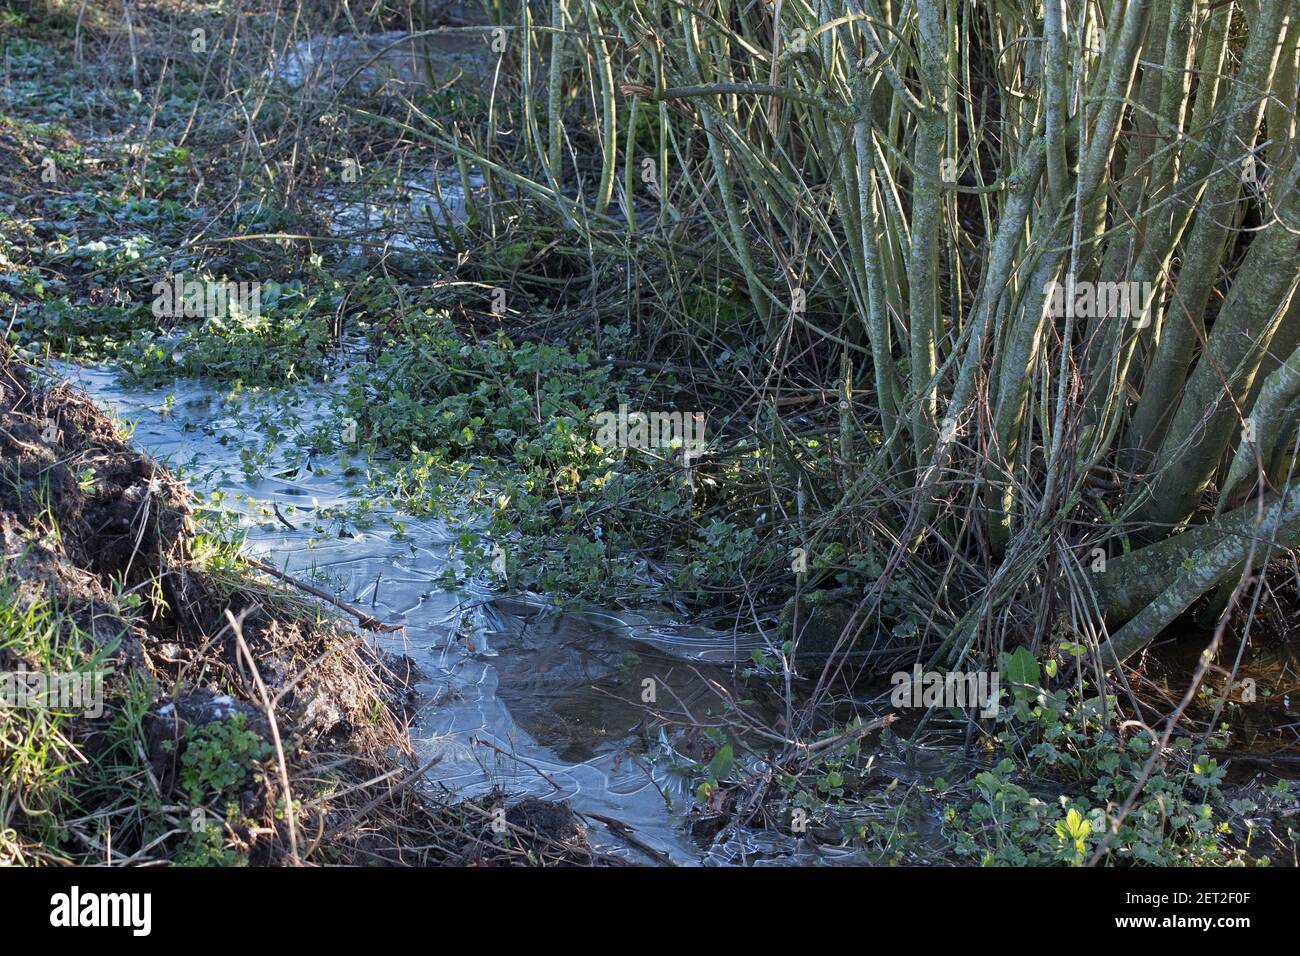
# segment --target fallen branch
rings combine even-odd
[[[290,845],[290,858],[294,866],[302,866],[302,861],[298,846],[296,812],[284,750],[273,703],[257,666],[256,660],[243,635],[242,625],[247,609],[237,617],[228,609],[224,612],[229,626],[248,665],[254,685],[261,700],[273,742],[281,784],[284,794],[285,818],[287,822]]]
[[[386,623],[308,583],[277,569],[263,561],[246,555],[239,555],[242,561],[332,605],[356,618],[361,625],[368,630],[387,633],[401,630],[404,625]]]
[[[663,866],[672,867],[678,866],[672,859],[637,836],[632,828],[627,824],[614,818],[591,812],[584,812],[579,815],[595,820],[605,825],[610,831],[630,845],[646,854]]]

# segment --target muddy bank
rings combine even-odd
[[[86,397],[0,355],[0,535],[5,557],[0,579],[0,674],[22,674],[30,688],[39,674],[47,694],[13,695],[11,679],[0,718],[0,770],[17,799],[5,803],[0,858],[5,863],[216,864],[599,862],[578,825],[531,826],[537,813],[497,792],[455,805],[437,803],[421,790],[423,773],[410,749],[406,720],[416,674],[411,662],[373,647],[363,636],[297,592],[251,574],[234,547],[205,533],[187,489],[162,466],[124,442],[117,426]],[[71,706],[51,689],[76,677],[87,692]]]

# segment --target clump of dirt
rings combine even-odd
[[[584,864],[631,865],[627,859],[605,854],[589,846],[586,826],[565,801],[551,801],[527,795],[513,800],[504,790],[496,788],[479,799],[446,806],[442,810],[442,822],[450,830],[469,838],[462,843],[453,862],[466,866]]]
[[[191,514],[188,493],[165,470],[123,443],[113,426],[88,399],[61,385],[37,391],[13,363],[7,363],[0,391],[0,520],[8,532],[34,528],[59,533],[53,548],[39,545],[32,559],[37,565],[68,563],[103,579],[114,579],[131,588],[160,567],[167,555],[177,547],[186,518]]]
[[[582,825],[570,807],[564,802],[547,801],[534,797],[524,797],[507,808],[505,816],[507,822],[534,832],[548,840],[568,842],[584,838]]]
[[[194,556],[196,521],[192,496],[166,469],[126,443],[113,423],[86,397],[0,352],[0,547],[4,548],[5,599],[20,610],[37,603],[58,609],[64,641],[107,670],[102,715],[76,717],[55,745],[72,768],[63,805],[39,822],[18,812],[2,823],[18,834],[19,856],[48,862],[353,863],[395,864],[593,862],[579,831],[538,818],[545,859],[491,839],[489,810],[476,804],[446,805],[421,790],[403,717],[413,702],[411,661],[385,657],[358,633],[304,596],[243,568],[233,546],[217,561]],[[0,649],[0,671],[39,670],[49,664]],[[211,822],[196,830],[188,825],[190,815]]]

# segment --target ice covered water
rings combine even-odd
[[[134,443],[157,459],[180,469],[191,486],[206,496],[223,492],[220,507],[232,513],[246,535],[248,552],[388,622],[404,624],[403,631],[369,636],[387,650],[412,657],[421,670],[421,710],[412,727],[412,739],[423,761],[438,758],[426,775],[431,786],[445,786],[458,796],[475,796],[493,788],[570,801],[575,810],[615,818],[634,827],[640,838],[681,863],[698,861],[702,852],[682,829],[679,814],[688,801],[683,782],[670,771],[670,743],[642,698],[645,679],[655,680],[659,707],[702,714],[719,705],[709,680],[726,683],[732,661],[749,659],[753,643],[644,614],[598,609],[560,612],[536,595],[507,595],[475,580],[449,592],[440,582],[455,557],[456,529],[446,520],[411,517],[371,497],[366,522],[355,520],[356,508],[371,492],[345,477],[336,456],[313,459],[294,450],[250,475],[240,450],[257,451],[267,444],[256,402],[274,402],[275,418],[304,430],[323,420],[329,408],[329,385],[270,396],[234,399],[202,385],[182,381],[164,389],[131,389],[110,369],[60,364],[57,370],[130,426]],[[593,821],[589,838],[611,852],[636,855]],[[387,519],[401,523],[400,535]]]

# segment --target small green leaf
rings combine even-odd
[[[735,764],[734,752],[731,744],[727,744],[719,749],[710,763],[709,768],[710,776],[719,781],[729,775]]]
[[[1013,686],[1013,691],[1021,693],[1028,690],[1036,690],[1040,681],[1040,665],[1031,652],[1025,646],[1017,647],[1015,652],[1008,657],[1005,667],[1005,678]]]

